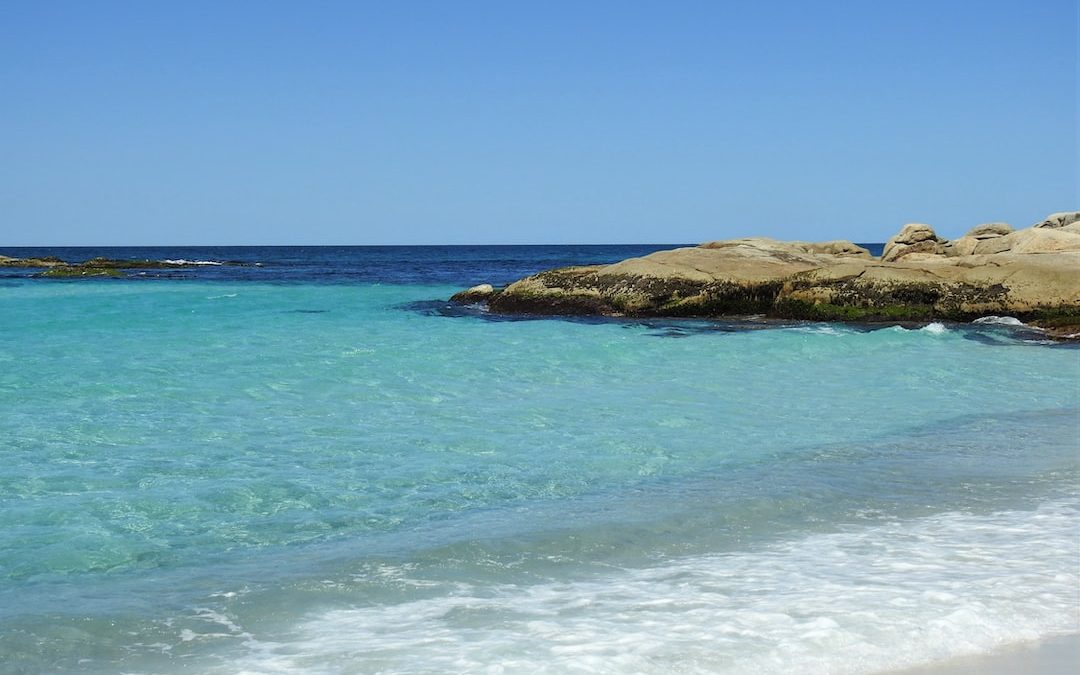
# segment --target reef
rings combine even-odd
[[[247,262],[233,261],[215,262],[211,263],[182,260],[119,259],[97,257],[81,262],[69,262],[53,256],[43,257],[18,258],[0,255],[0,268],[22,268],[43,270],[34,276],[49,278],[120,277],[126,276],[122,270],[149,270],[189,268],[208,264],[230,266],[250,266]]]

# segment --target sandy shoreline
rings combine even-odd
[[[1036,642],[1010,646],[992,653],[958,658],[935,664],[897,671],[891,671],[893,675],[959,675],[964,674],[995,675],[1014,675],[1018,673],[1029,675],[1070,675],[1076,672],[1080,661],[1080,633],[1063,635]]]

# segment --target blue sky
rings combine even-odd
[[[760,233],[783,238],[884,240],[907,221],[929,222],[947,237],[992,219],[1025,227],[1051,211],[1078,208],[1077,89],[1078,10],[1076,1],[977,2],[465,2],[63,2],[4,0],[0,16],[0,245],[551,243],[688,242]]]

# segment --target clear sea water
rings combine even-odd
[[[616,260],[663,247],[475,247],[0,250],[5,255],[114,256],[262,263],[243,267],[203,265],[122,280],[46,280],[3,269],[0,291],[0,673],[875,673],[988,650],[1080,630],[1080,349],[1044,341],[1036,330],[995,324],[889,327],[689,321],[509,320],[443,302],[454,291],[479,282],[502,283],[552,265]]]

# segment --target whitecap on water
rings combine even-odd
[[[1025,326],[1025,324],[1015,317],[1005,316],[996,316],[993,315],[989,316],[981,317],[972,321],[972,323],[977,324],[1003,325],[1006,326]]]
[[[798,331],[825,335],[840,336],[851,333],[851,330],[841,326],[841,327],[831,324],[819,324],[821,325],[801,326],[794,329]]]
[[[217,261],[194,260],[180,259],[166,259],[161,262],[168,264],[175,265],[209,266],[219,266],[224,264],[224,263]]]

